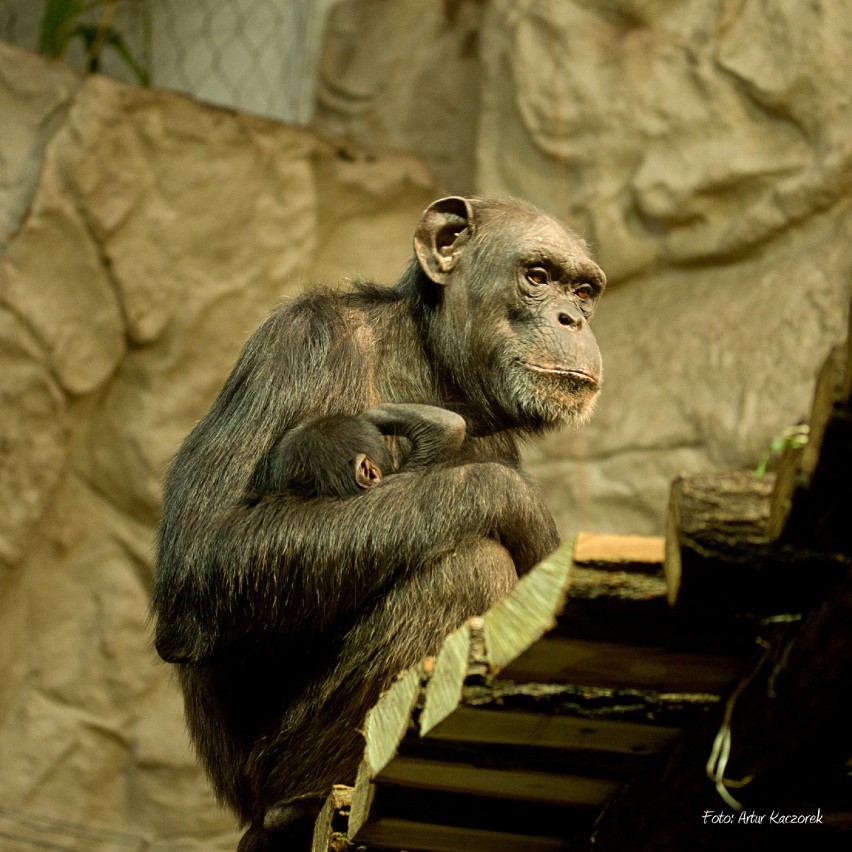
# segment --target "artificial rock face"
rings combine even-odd
[[[0,121],[0,150],[9,167],[0,191],[6,242],[0,255],[0,557],[0,799],[6,809],[73,823],[61,838],[78,837],[80,849],[109,849],[109,836],[86,835],[84,826],[118,830],[167,848],[234,849],[234,821],[216,807],[186,740],[180,696],[164,666],[155,662],[147,620],[154,538],[164,471],[181,440],[210,404],[245,338],[282,296],[304,282],[364,273],[388,283],[408,260],[412,227],[435,191],[423,167],[410,156],[377,157],[338,140],[319,138],[307,131],[203,106],[179,95],[127,87],[99,77],[79,78],[64,67],[0,45],[0,104],[17,118],[13,125]],[[3,812],[4,832],[44,841],[44,831]]]
[[[528,453],[527,465],[543,487],[564,533],[581,526],[621,532],[661,533],[669,482],[678,471],[753,465],[777,432],[807,414],[816,371],[830,346],[845,335],[852,253],[847,235],[852,227],[852,23],[842,3],[796,3],[604,0],[593,2],[383,2],[344,0],[332,13],[320,83],[318,119],[325,127],[349,132],[363,142],[419,152],[442,180],[457,179],[484,195],[521,195],[570,222],[588,239],[610,282],[610,291],[594,323],[608,370],[596,417],[583,433],[555,435]],[[473,164],[461,178],[446,169],[447,144],[437,152],[432,117],[461,113],[468,117],[452,144],[465,146],[453,162]],[[367,62],[372,37],[360,12],[368,6],[379,17],[384,49],[378,61]],[[440,44],[440,68],[434,61],[420,45]],[[393,98],[402,91],[412,96],[403,103]]]

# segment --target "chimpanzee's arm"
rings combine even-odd
[[[286,494],[270,495],[253,504],[234,507],[222,515],[188,555],[197,569],[184,571],[174,589],[162,588],[156,639],[158,652],[168,661],[199,661],[257,632],[280,638],[318,636],[406,571],[414,571],[465,543],[489,537],[505,545],[521,574],[558,546],[558,536],[551,516],[537,492],[516,469],[498,463],[484,462],[454,466],[438,464],[415,473],[400,473],[354,500],[327,499],[305,500]]]
[[[375,425],[384,434],[404,437],[412,441],[412,449],[401,466],[402,471],[416,470],[434,463],[450,459],[458,452],[465,438],[466,423],[461,416],[446,409],[435,406],[409,403],[384,403],[363,413],[361,417]]]

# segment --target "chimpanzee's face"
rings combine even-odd
[[[506,276],[515,285],[505,291],[508,339],[500,348],[501,371],[507,383],[507,389],[520,417],[532,417],[547,425],[564,420],[581,421],[590,415],[602,378],[602,362],[597,342],[589,324],[605,286],[605,276],[598,266],[589,258],[581,241],[550,219],[542,216],[529,231],[523,234],[515,249],[506,260]]]
[[[605,275],[588,255],[583,241],[552,218],[521,202],[482,203],[474,199],[444,199],[429,209],[415,241],[422,268],[431,279],[445,287],[441,307],[441,357],[476,410],[492,412],[492,422],[536,431],[565,422],[581,422],[590,415],[602,381],[601,353],[589,324],[605,286]]]

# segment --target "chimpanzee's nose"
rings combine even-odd
[[[558,322],[563,326],[575,330],[579,330],[582,326],[584,318],[581,312],[576,309],[561,309],[558,315]]]

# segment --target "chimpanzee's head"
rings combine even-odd
[[[414,237],[416,260],[427,279],[422,286],[437,291],[422,297],[435,307],[427,319],[429,345],[441,373],[448,373],[467,408],[485,417],[479,428],[519,427],[534,432],[566,422],[581,422],[590,415],[603,378],[600,352],[589,324],[606,283],[604,272],[590,259],[584,242],[565,226],[523,201],[448,197],[432,203],[424,212]]]

